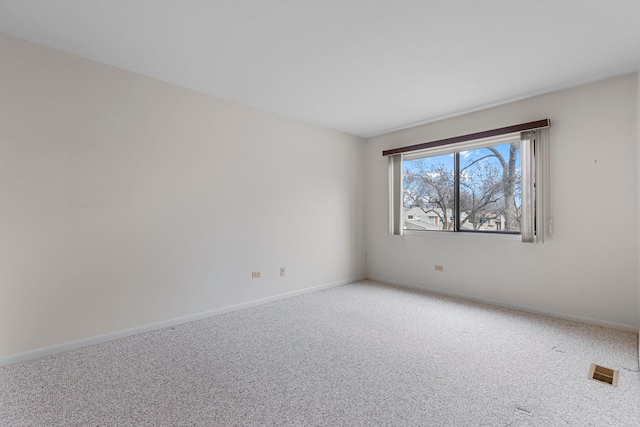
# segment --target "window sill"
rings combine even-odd
[[[403,236],[412,237],[431,238],[464,239],[500,240],[505,241],[521,242],[523,237],[519,234],[507,234],[493,233],[471,232],[432,231],[403,230]]]

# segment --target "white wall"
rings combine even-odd
[[[623,76],[373,138],[369,141],[201,94],[0,34],[0,203],[0,359],[35,350],[322,285],[357,278],[366,273],[371,277],[625,328],[638,327],[639,193],[638,75]],[[393,237],[387,234],[387,164],[381,150],[548,117],[552,120],[552,196],[555,236],[542,245],[527,245],[510,240],[443,235]],[[253,270],[262,270],[263,279],[250,279]],[[432,270],[435,263],[446,266],[442,274]],[[287,267],[287,278],[278,277],[280,267]]]
[[[326,284],[351,280],[365,275],[362,230],[364,141],[355,137],[180,88],[31,43],[0,34],[0,278],[0,358],[35,350]],[[250,279],[252,271],[262,271],[262,279]],[[279,278],[279,267],[287,267],[287,277]]]
[[[369,277],[431,289],[562,316],[636,331],[639,320],[638,301],[638,172],[636,123],[638,115],[638,75],[632,74],[541,96],[372,138],[367,141],[365,212],[367,216],[366,234],[367,270]],[[399,237],[388,235],[388,196],[387,159],[381,156],[382,150],[536,120],[551,118],[551,197],[555,235],[544,244],[524,244],[510,239],[444,234]],[[444,265],[444,272],[434,272],[434,264]]]

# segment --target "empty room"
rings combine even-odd
[[[336,1],[0,0],[0,426],[640,426],[639,319],[640,315],[640,4],[637,0],[585,1]]]

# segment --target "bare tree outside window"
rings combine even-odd
[[[520,142],[506,144],[449,154],[404,161],[403,206],[405,213],[414,211],[438,217],[437,227],[408,220],[405,224],[406,229],[427,230],[431,229],[453,231],[455,227],[454,217],[459,214],[461,230],[508,232],[520,232],[521,173],[520,164]],[[454,156],[459,156],[459,199],[460,211],[456,212],[455,193],[456,195],[455,181],[456,171],[454,165]]]

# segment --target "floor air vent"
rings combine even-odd
[[[614,387],[617,387],[618,375],[618,371],[598,365],[592,363],[590,370],[588,378],[599,382],[608,384]]]

